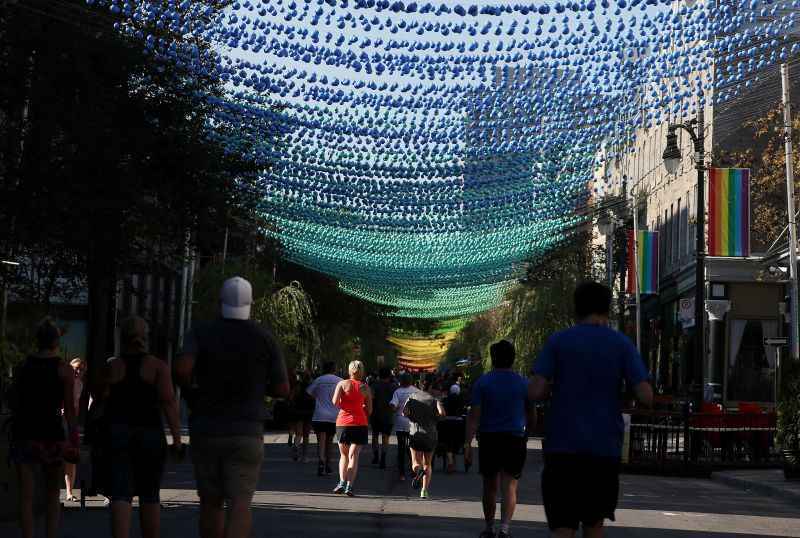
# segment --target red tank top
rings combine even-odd
[[[336,426],[367,426],[368,422],[364,406],[365,398],[361,391],[362,382],[355,380],[350,380],[350,390],[343,390],[341,396],[339,406],[340,410],[336,422]]]

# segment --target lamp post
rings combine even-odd
[[[697,360],[701,361],[700,374],[701,394],[705,392],[703,369],[705,365],[705,307],[704,303],[705,293],[705,202],[704,191],[705,187],[704,174],[706,169],[704,162],[704,112],[701,104],[696,118],[684,124],[672,124],[668,125],[667,145],[663,153],[663,158],[666,170],[670,174],[676,173],[682,159],[682,155],[677,142],[677,130],[682,129],[690,135],[694,148],[697,178],[696,219],[696,268],[695,311],[695,325],[696,331],[695,352]]]

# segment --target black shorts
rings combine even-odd
[[[562,454],[545,454],[542,476],[542,485],[543,499],[548,525],[551,530],[562,528],[577,530],[580,524],[587,526],[594,526],[606,519],[614,521],[619,492],[619,482],[620,462],[616,459],[584,455]]]
[[[367,445],[369,442],[369,430],[367,426],[336,426],[336,432],[337,436],[336,441],[340,444],[344,444]]]
[[[313,429],[316,434],[324,433],[332,436],[336,434],[336,427],[335,422],[331,422],[313,421],[312,424]]]
[[[428,434],[417,433],[410,436],[409,447],[414,450],[424,452],[434,452],[437,445],[437,438]]]
[[[370,425],[374,434],[391,435],[393,430],[393,423],[390,417],[389,419],[375,417],[370,418]]]
[[[481,432],[479,436],[479,470],[482,475],[489,476],[504,472],[517,480],[521,477],[527,454],[527,439],[525,435],[520,436],[509,432]]]

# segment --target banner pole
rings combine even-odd
[[[790,341],[791,358],[796,361],[800,358],[800,339],[798,323],[797,257],[797,234],[795,214],[795,192],[793,164],[792,129],[791,107],[789,89],[788,64],[781,64],[782,93],[784,124],[785,156],[789,241],[788,249],[789,263],[790,326],[791,342]]]

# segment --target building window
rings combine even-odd
[[[657,215],[656,221],[656,225],[655,230],[659,232],[659,237],[660,249],[664,250],[663,249],[663,243],[660,242],[663,237],[663,233],[661,217],[660,215]],[[659,274],[662,274],[664,265],[664,257],[662,252],[658,252],[658,256]]]
[[[669,219],[669,215],[668,210],[664,209],[664,233],[663,237],[664,253],[665,262],[664,267],[666,272],[668,272],[671,266],[671,235],[670,233],[671,223]]]
[[[691,246],[692,238],[691,229],[689,223],[690,218],[691,220],[691,211],[692,199],[690,196],[690,191],[687,190],[686,197],[686,211],[685,209],[686,217],[684,222],[685,236],[684,234],[685,242],[683,248],[683,252],[687,257],[691,252]]]
[[[674,203],[670,205],[671,231],[671,258],[672,264],[674,267],[678,258],[678,221],[677,214],[675,211]]]

